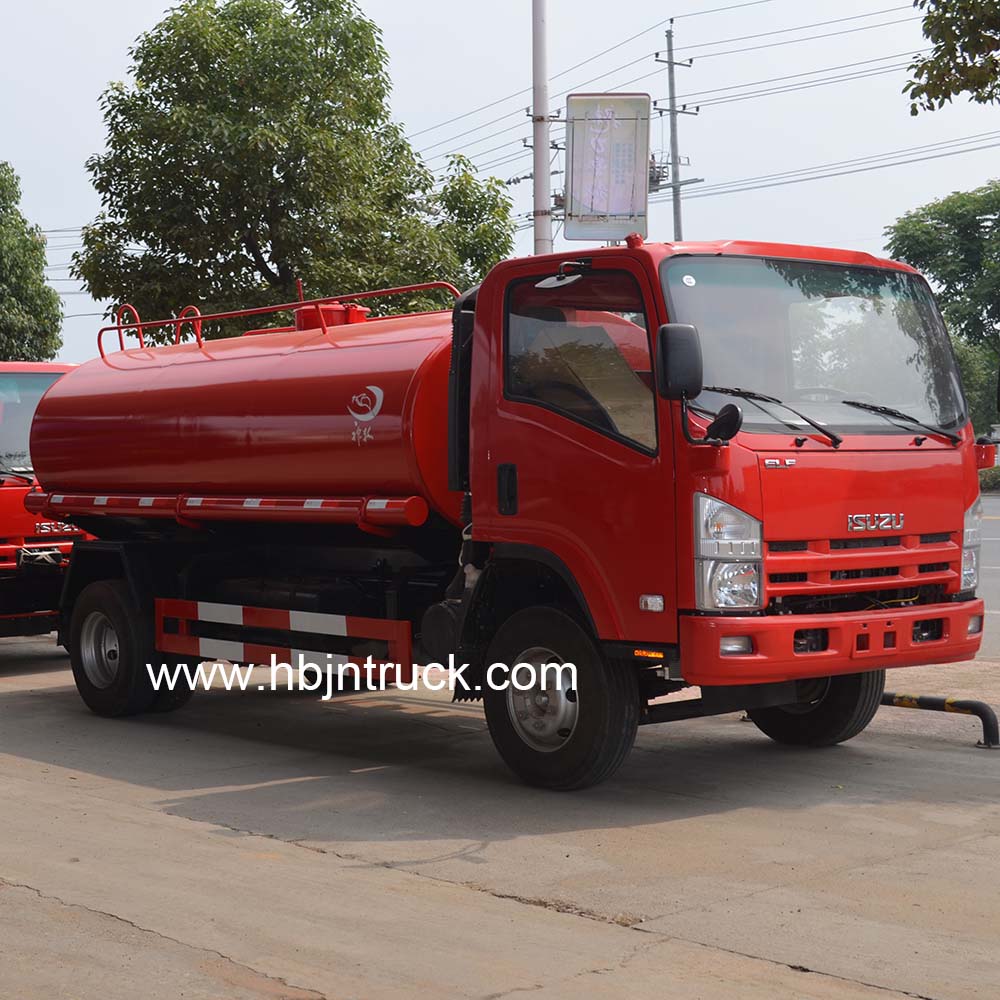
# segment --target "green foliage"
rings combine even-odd
[[[932,52],[914,61],[910,68],[913,77],[903,89],[911,99],[911,114],[916,115],[922,110],[938,110],[959,94],[967,94],[972,101],[985,104],[1000,101],[1000,5],[994,0],[915,0],[914,6],[924,11],[923,34],[933,45]]]
[[[998,422],[996,403],[998,367],[998,356],[991,348],[972,344],[955,337],[954,347],[960,370],[971,419],[977,435],[989,434],[993,423]]]
[[[301,278],[310,297],[441,279],[470,284],[514,247],[509,199],[496,181],[477,181],[467,161],[455,160],[441,189],[389,117],[387,59],[377,27],[349,0],[184,0],[132,48],[131,84],[114,83],[102,97],[108,148],[86,164],[104,209],[83,234],[84,249],[75,259],[75,269],[95,297],[132,301],[146,317],[173,315],[189,300],[208,312],[294,300],[296,278]],[[395,309],[427,306],[427,297],[380,304]]]
[[[979,475],[981,492],[1000,492],[1000,468],[995,467],[988,469],[980,470]]]
[[[62,308],[59,296],[45,281],[45,240],[37,226],[30,226],[18,208],[21,195],[19,180],[9,163],[0,161],[0,361],[40,361],[53,359],[61,345]]]
[[[929,277],[935,285],[938,298],[952,331],[972,344],[987,346],[1000,353],[1000,224],[1000,182],[994,181],[971,192],[958,192],[910,212],[886,229],[887,245],[892,256],[907,262]]]

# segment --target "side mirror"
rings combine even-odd
[[[706,439],[714,439],[722,441],[731,440],[741,429],[743,422],[743,414],[741,408],[734,404],[727,404],[720,409],[714,420],[710,423],[705,432]]]
[[[657,388],[662,397],[672,400],[693,399],[701,393],[703,386],[703,368],[699,334],[697,328],[691,324],[664,324],[659,328],[657,342],[656,373]]]

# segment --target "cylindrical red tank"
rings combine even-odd
[[[422,496],[432,509],[458,524],[461,496],[447,489],[447,401],[451,332],[449,312],[396,317],[336,326],[327,331],[299,330],[158,348],[129,350],[91,361],[60,379],[40,402],[31,431],[31,451],[41,488],[54,493],[169,495],[195,494],[260,497]]]

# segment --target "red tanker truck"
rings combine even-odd
[[[301,650],[333,657],[376,655],[404,665],[456,655],[502,757],[523,780],[553,788],[586,787],[612,774],[630,750],[638,725],[744,710],[767,736],[786,745],[829,745],[851,738],[867,726],[879,706],[886,668],[970,659],[980,647],[985,608],[976,595],[980,537],[977,467],[992,464],[992,448],[975,440],[948,336],[926,281],[902,264],[847,251],[743,242],[648,244],[633,236],[627,246],[504,261],[449,311],[371,319],[358,302],[415,288],[379,291],[200,318],[191,307],[174,320],[110,326],[120,345],[57,382],[40,403],[30,438],[41,488],[26,499],[31,512],[79,524],[98,538],[77,546],[63,594],[60,624],[80,694],[95,713],[112,716],[176,708],[191,692],[154,690],[146,664],[215,658],[255,663]],[[575,664],[572,683],[538,671],[533,687],[484,683],[493,664]],[[220,320],[258,327],[232,339],[202,340],[200,322]],[[155,326],[176,331],[174,346],[149,348],[143,335]],[[259,328],[268,311],[295,316],[290,325]],[[686,686],[700,686],[698,699],[664,699]]]
[[[82,536],[80,528],[59,518],[40,517],[25,511],[24,498],[35,483],[29,449],[29,433],[37,402],[53,382],[74,366],[42,362],[0,362],[0,636],[36,635],[52,631],[57,625],[63,566],[67,562],[74,541]]]

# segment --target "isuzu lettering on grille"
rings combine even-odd
[[[878,514],[847,514],[848,531],[854,532],[869,531],[895,531],[902,530],[904,525],[904,514],[882,513]]]

